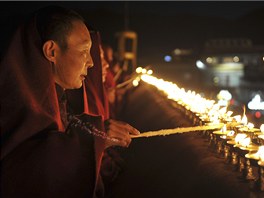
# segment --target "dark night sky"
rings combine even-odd
[[[63,1],[55,2],[47,2],[0,2],[2,20],[7,21],[7,17],[11,15],[23,15],[46,5],[53,4],[60,5],[74,9],[78,12],[94,27],[100,31],[104,42],[107,42],[116,48],[116,40],[115,33],[125,29],[125,17],[128,16],[128,28],[138,33],[138,62],[142,64],[150,64],[161,61],[164,55],[170,52],[177,47],[188,48],[200,48],[206,40],[210,38],[217,38],[244,37],[252,39],[255,44],[264,45],[262,38],[264,34],[263,26],[264,12],[264,2],[257,1],[253,2],[249,1],[236,1],[232,2],[224,1],[194,1],[190,2],[176,1],[131,1],[127,2],[121,1],[87,1],[67,2]]]

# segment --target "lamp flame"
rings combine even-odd
[[[248,120],[246,116],[244,115],[241,120],[241,122],[243,125],[247,125]]]
[[[233,111],[229,111],[226,113],[229,118],[233,113]]]
[[[234,118],[236,122],[240,123],[241,121],[241,115],[238,115],[233,117]]]
[[[248,129],[253,129],[254,128],[254,124],[249,122],[247,125]]]
[[[221,129],[221,132],[226,132],[227,128],[225,123],[224,125]]]
[[[264,133],[264,125],[263,123],[260,127],[261,132]]]
[[[235,138],[235,142],[236,144],[240,144],[241,140],[245,139],[247,136],[247,135],[242,133],[238,133]]]
[[[249,146],[251,142],[251,138],[249,137],[243,139],[238,143],[241,145],[245,147],[248,147]]]
[[[260,146],[256,154],[258,155],[261,161],[264,161],[264,146]]]
[[[136,73],[141,73],[143,68],[141,67],[137,67],[136,69]]]

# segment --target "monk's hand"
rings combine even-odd
[[[106,148],[110,147],[111,146],[116,146],[127,147],[129,146],[131,142],[131,138],[130,135],[139,135],[140,133],[139,131],[127,123],[124,122],[111,119],[105,121],[105,128],[107,132],[109,139],[107,139],[106,144]]]

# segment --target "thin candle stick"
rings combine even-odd
[[[182,127],[171,129],[164,129],[156,131],[152,131],[144,132],[138,135],[131,135],[131,138],[151,137],[156,136],[162,136],[176,134],[181,133],[185,133],[197,131],[211,130],[220,129],[225,125],[221,123],[221,124],[212,125],[208,126],[202,126],[186,127]]]

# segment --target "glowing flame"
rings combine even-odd
[[[157,79],[156,77],[143,74],[141,77],[142,80],[157,87],[157,88],[165,93],[169,99],[173,100],[182,105],[187,109],[188,109],[195,113],[206,114],[209,110],[210,109],[215,108],[214,105],[215,101],[211,100],[208,100],[202,97],[198,94],[193,91],[185,91],[185,89],[184,88],[180,88],[175,84],[171,82],[165,81],[162,79]],[[214,116],[213,120],[217,119]],[[213,115],[217,113],[212,113],[212,115]],[[219,107],[217,107],[218,111]]]
[[[224,107],[220,109],[219,112],[221,114],[225,114],[227,110],[227,107]]]
[[[253,129],[254,128],[254,124],[249,122],[247,125],[248,129]]]
[[[260,127],[261,132],[264,133],[264,125],[263,123]]]
[[[144,67],[141,72],[143,73],[141,74],[146,74],[147,72],[147,71]]]
[[[221,132],[226,132],[227,128],[226,129],[226,124],[223,124],[225,125],[221,128]]]
[[[241,141],[247,137],[247,135],[242,133],[238,133],[240,134],[237,134],[235,138],[235,142],[236,144],[240,144]]]
[[[243,139],[238,143],[241,145],[245,147],[248,147],[250,145],[251,141],[252,140],[248,137]]]
[[[243,125],[247,125],[248,120],[246,116],[244,115],[241,121],[241,122]]]
[[[142,67],[137,67],[136,69],[136,73],[141,73],[142,71]]]
[[[152,75],[153,74],[153,70],[148,70],[147,73],[148,75]]]
[[[225,121],[230,121],[239,123],[243,125],[248,129],[254,128],[254,125],[252,123],[248,123],[248,120],[245,114],[245,105],[244,108],[243,116],[239,115],[232,117],[230,116],[234,113],[231,111],[227,111],[227,107],[223,107],[218,104],[216,104],[214,100],[209,100],[205,98],[193,91],[178,87],[177,85],[171,82],[163,80],[164,79],[159,79],[151,75],[153,70],[149,70],[138,67],[136,70],[136,72],[142,73],[141,78],[143,81],[154,86],[166,95],[168,99],[172,100],[198,116],[203,120],[209,121],[214,124],[219,123],[224,120]],[[263,134],[264,132],[264,126],[263,128]],[[226,130],[225,128],[221,130]]]
[[[226,113],[229,118],[233,113],[233,111],[229,111]]]
[[[215,116],[210,117],[210,121],[214,124],[219,124],[220,122],[217,115],[213,115]]]
[[[137,87],[139,84],[139,82],[136,78],[135,81],[134,79],[132,83],[134,87]]]
[[[264,161],[264,146],[260,146],[256,154],[258,155],[261,161]]]
[[[233,117],[234,118],[236,122],[240,123],[241,121],[241,115],[238,115]]]

